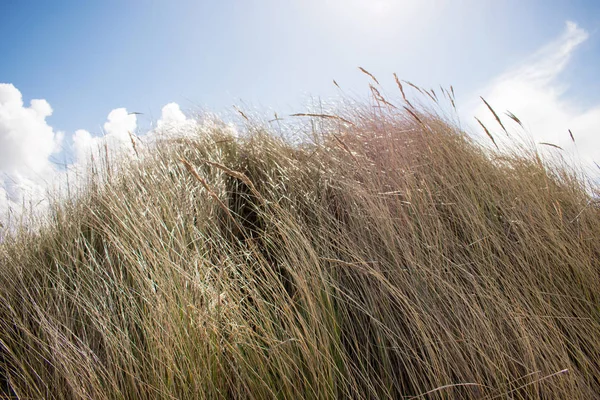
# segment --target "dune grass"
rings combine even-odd
[[[90,182],[82,192],[54,206],[41,229],[20,228],[0,242],[0,392],[5,398],[38,399],[357,398],[600,399],[600,212],[586,177],[560,164],[546,161],[532,148],[501,152],[483,148],[453,124],[426,109],[394,106],[374,91],[375,107],[358,106],[337,116],[303,115],[316,120],[303,142],[285,140],[263,128],[252,127],[238,138],[216,127],[211,132],[163,142],[114,174],[90,175]]]

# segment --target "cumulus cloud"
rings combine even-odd
[[[587,32],[572,22],[567,22],[564,30],[560,36],[539,50],[521,65],[507,71],[495,79],[486,87],[478,91],[508,125],[511,121],[503,112],[510,111],[520,119],[531,136],[537,142],[548,142],[560,146],[586,166],[592,165],[593,160],[600,163],[600,136],[597,131],[600,127],[600,104],[583,108],[567,96],[568,84],[561,79],[561,74],[567,67],[575,51],[589,36]],[[469,118],[475,115],[491,130],[498,125],[491,113],[480,100],[476,105],[470,105]],[[573,132],[576,142],[572,143],[568,130]],[[495,129],[497,138],[502,138],[501,129]]]
[[[119,108],[113,110],[108,114],[107,121],[104,125],[104,134],[101,136],[92,136],[87,130],[77,130],[73,136],[73,141],[74,151],[76,158],[76,164],[83,166],[87,165],[92,159],[97,161],[101,159],[101,153],[106,152],[114,157],[120,157],[124,155],[132,155],[134,150],[131,139],[137,128],[137,122],[136,115],[128,113],[125,108]]]
[[[117,160],[121,162],[127,159],[143,157],[137,150],[152,145],[156,140],[191,135],[197,133],[198,122],[185,116],[177,103],[169,103],[162,108],[161,116],[157,122],[155,128],[138,135],[136,114],[127,112],[125,108],[114,109],[108,114],[107,121],[103,126],[103,135],[95,136],[85,130],[77,130],[73,136],[73,151],[75,158],[75,162],[69,166],[69,170],[79,175],[86,173],[90,164],[105,161],[107,154],[111,161]]]
[[[135,113],[130,113],[124,108],[113,109],[108,115],[101,134],[96,135],[82,129],[76,131],[72,137],[72,150],[73,162],[63,170],[56,169],[50,160],[53,155],[61,151],[63,132],[57,132],[45,121],[52,113],[52,109],[46,100],[39,99],[31,100],[29,107],[24,105],[21,92],[11,84],[0,84],[0,225],[6,226],[8,221],[41,212],[46,208],[49,193],[59,194],[61,188],[68,181],[71,186],[84,182],[91,163],[105,166],[107,154],[112,168],[117,168],[124,161],[139,157],[133,143],[137,144],[139,150],[152,145],[156,140],[198,134],[205,130],[217,128],[233,130],[233,127],[209,117],[201,124],[194,119],[186,117],[177,103],[169,103],[162,108],[161,116],[154,129],[140,134],[137,130],[137,119]]]
[[[153,132],[155,135],[164,137],[183,136],[188,135],[194,132],[197,125],[196,120],[187,118],[177,103],[172,102],[164,106],[161,111],[161,116],[157,123],[156,128]]]
[[[11,210],[18,213],[25,203],[38,203],[44,199],[44,192],[45,182],[54,176],[54,169],[48,158],[53,154],[59,152],[63,137],[62,132],[55,132],[52,127],[47,124],[46,120],[52,113],[52,109],[46,100],[38,99],[31,100],[29,107],[24,105],[21,92],[14,85],[2,83],[0,87],[0,216],[5,215]]]
[[[143,137],[145,144],[150,144],[154,141],[162,139],[167,139],[177,137],[187,137],[204,134],[213,131],[219,130],[225,133],[236,136],[238,135],[235,125],[226,123],[216,115],[208,113],[203,114],[201,118],[187,118],[177,103],[169,103],[162,108],[160,118],[157,122],[156,127]]]
[[[30,101],[30,107],[25,107],[19,90],[11,84],[0,84],[0,172],[23,171],[27,169],[32,173],[40,173],[49,168],[48,157],[59,150],[63,135],[55,132],[46,122],[46,118],[52,114],[52,109],[46,101],[38,99]]]

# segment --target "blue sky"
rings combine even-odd
[[[460,94],[470,93],[553,38],[562,30],[566,20],[574,21],[591,33],[600,28],[600,1],[480,1],[379,1],[385,7],[388,2],[389,14],[365,11],[378,1],[309,0],[188,1],[184,0],[23,1],[1,0],[0,6],[0,55],[0,81],[14,84],[26,99],[45,98],[55,111],[48,121],[57,129],[70,132],[80,128],[98,131],[110,110],[121,106],[159,117],[162,105],[175,100],[185,109],[201,106],[217,111],[242,100],[256,106],[280,108],[284,111],[301,109],[309,95],[328,97],[336,93],[330,80],[335,79],[344,89],[366,94],[366,79],[356,70],[359,65],[391,82],[391,73],[425,86],[454,85]],[[600,65],[600,42],[595,35],[579,53],[570,70],[572,90],[583,101],[593,101],[600,88],[595,66]]]
[[[591,132],[600,108],[600,3],[596,0],[500,0],[294,0],[195,1],[187,0],[51,0],[0,0],[0,83],[11,84],[23,97],[22,113],[32,99],[44,99],[52,111],[38,104],[36,121],[12,129],[12,139],[3,140],[0,120],[0,158],[0,172],[17,182],[16,175],[35,181],[32,171],[39,175],[42,167],[34,160],[48,156],[74,158],[73,139],[78,129],[90,133],[86,140],[106,132],[105,123],[110,112],[120,108],[145,113],[118,126],[118,113],[112,114],[113,126],[129,127],[142,131],[161,118],[163,105],[175,102],[185,111],[204,109],[217,112],[229,111],[234,104],[285,114],[304,111],[311,97],[332,98],[340,93],[331,82],[334,78],[348,94],[367,97],[368,80],[356,67],[362,66],[380,78],[383,88],[395,96],[392,73],[425,87],[454,86],[466,113],[482,112],[474,102],[480,95],[491,96],[501,106],[519,103],[526,92],[531,104],[520,104],[531,117],[532,126],[544,130],[553,124],[534,124],[554,109],[566,111],[554,125],[565,125],[576,119],[587,137],[586,158],[596,156],[588,147],[598,144]],[[0,179],[0,210],[3,184],[6,198],[13,202],[22,189],[7,189],[7,178]],[[526,66],[548,73],[531,84]],[[530,109],[534,102],[547,105],[547,109]],[[36,151],[36,138],[46,144]],[[15,141],[17,133],[30,140]],[[563,58],[553,56],[564,49]],[[179,117],[178,109],[170,108]]]

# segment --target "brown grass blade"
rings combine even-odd
[[[428,396],[430,394],[447,389],[449,389],[457,387],[474,386],[481,387],[486,387],[488,386],[477,383],[459,383],[455,384],[452,384],[444,385],[412,397],[409,398],[410,400],[423,398]]]
[[[252,181],[245,174],[231,169],[223,165],[218,163],[205,160],[204,163],[211,166],[215,167],[223,171],[228,175],[237,179],[238,179],[247,185],[256,197],[262,200],[260,201],[265,201],[262,195],[256,188]]]
[[[247,121],[249,121],[249,119],[247,115],[241,110],[236,108],[236,111]]]
[[[424,90],[424,92],[433,102],[437,103],[437,101],[435,97],[434,97],[430,91],[426,90]]]
[[[507,111],[504,113],[508,116],[518,124],[522,127],[523,127],[523,125],[520,119],[513,114],[512,112],[508,111]]]
[[[404,109],[414,118],[420,123],[423,124],[423,123],[419,117],[410,109],[404,106]]]
[[[533,385],[556,376],[564,374],[569,372],[569,369],[564,369],[557,372],[547,375],[536,380],[520,386],[509,391],[490,398],[490,400],[494,400],[500,398],[507,398],[510,393],[513,393],[527,387],[528,386]]]
[[[130,131],[128,131],[128,135],[129,135],[132,146],[136,155],[136,156],[140,157],[139,156],[137,148],[133,135]]]
[[[207,181],[198,174],[193,166],[185,159],[181,158],[180,160],[188,171],[195,179],[199,181],[204,188],[214,200],[218,203],[220,207],[226,214],[231,220],[240,232],[244,232],[241,227],[231,213],[230,209],[227,207],[219,197],[212,189],[208,184]]]
[[[431,92],[435,98],[436,104],[439,101],[436,93],[434,89],[431,89]]]
[[[487,135],[491,140],[497,149],[499,148],[493,136],[487,128],[483,123],[481,123],[483,122],[476,117],[475,118],[484,130]]]
[[[403,86],[396,73],[393,74],[393,75],[400,91],[403,99],[411,108],[415,108],[414,107],[407,98],[404,91]]]
[[[354,126],[354,124],[350,121],[339,116],[331,115],[327,114],[307,113],[294,113],[296,114],[292,114],[289,116],[296,117],[312,117],[328,119],[335,119],[341,121],[350,125]]]
[[[508,135],[508,132],[501,121],[501,120],[497,114],[488,102],[481,96],[480,97],[484,103],[491,112],[495,118],[499,125],[500,125],[507,135]]]
[[[373,74],[372,74],[365,69],[359,66],[360,67],[358,67],[360,71],[367,75],[371,78],[372,78],[375,83],[379,85],[379,83],[378,81]]]
[[[358,162],[358,159],[356,157],[345,142],[340,138],[336,135],[332,133],[332,135],[347,153],[357,162]]]
[[[539,142],[540,145],[550,146],[551,147],[559,149],[564,151],[565,150],[561,147],[555,144],[550,143],[546,142]]]
[[[419,93],[424,94],[424,91],[420,88],[414,84],[408,81],[404,80],[404,82],[419,92]]]
[[[378,89],[371,85],[369,85],[370,87],[370,89],[373,95],[376,100],[385,104],[392,108],[397,109],[397,107],[393,105],[393,104],[389,102],[383,97]]]
[[[268,121],[270,123],[278,121],[280,121],[284,120],[284,118],[280,118],[277,113],[276,111],[274,114],[274,118]]]
[[[440,90],[442,94],[446,97],[449,97],[449,95],[446,90],[445,90],[443,86],[439,85]]]

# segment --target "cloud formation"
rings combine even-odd
[[[46,100],[37,99],[31,100],[29,108],[24,106],[20,91],[11,84],[0,84],[0,172],[9,172],[29,170],[30,173],[41,173],[49,167],[48,159],[50,155],[59,151],[63,135],[55,132],[46,122],[46,118],[52,114],[52,109]]]
[[[201,134],[205,130],[216,128],[230,130],[235,135],[235,128],[208,114],[202,122],[186,117],[177,103],[169,103],[162,108],[161,115],[154,128],[147,132],[138,132],[136,115],[123,108],[114,109],[109,113],[101,135],[94,135],[84,129],[73,133],[73,163],[67,167],[67,171],[58,171],[52,164],[51,157],[61,151],[63,134],[54,130],[45,120],[52,114],[52,109],[46,100],[38,99],[31,100],[29,106],[24,105],[21,92],[11,84],[0,84],[0,224],[5,220],[8,210],[17,217],[26,208],[43,207],[48,189],[65,180],[68,174],[70,182],[84,175],[91,161],[100,162],[108,153],[112,159],[119,157],[131,158],[137,156],[132,144],[132,139],[142,147],[150,145],[157,140],[176,136]],[[600,103],[584,109],[567,96],[568,85],[561,79],[561,73],[567,68],[574,53],[589,36],[587,32],[572,22],[567,22],[565,29],[560,36],[542,48],[517,67],[509,69],[478,91],[496,110],[507,125],[512,123],[503,111],[510,111],[520,118],[529,133],[536,142],[549,142],[562,147],[588,165],[600,162]],[[476,116],[500,138],[504,135],[486,106],[480,101],[465,105],[468,117]],[[571,142],[569,130],[575,135],[576,143]]]
[[[108,115],[101,135],[95,135],[83,129],[77,130],[72,137],[73,162],[63,170],[56,169],[51,161],[51,157],[62,150],[63,132],[55,132],[45,119],[52,114],[52,109],[46,100],[32,100],[29,107],[24,106],[21,92],[11,84],[0,84],[0,225],[7,225],[7,220],[42,212],[48,204],[47,200],[50,193],[55,193],[68,180],[71,186],[84,181],[91,163],[103,165],[108,154],[112,167],[116,168],[126,159],[132,159],[138,156],[134,148],[134,142],[142,148],[150,145],[159,139],[200,133],[202,127],[208,129],[216,124],[210,117],[205,123],[199,124],[195,119],[187,118],[177,103],[169,103],[162,108],[161,116],[154,129],[147,132],[138,132],[136,113],[130,113],[124,108],[113,109]]]
[[[47,124],[46,120],[52,113],[52,109],[46,100],[37,99],[31,100],[29,107],[24,106],[21,92],[14,85],[2,83],[0,87],[0,216],[6,215],[9,210],[19,213],[22,208],[28,204],[37,203],[43,200],[45,196],[44,187],[47,180],[52,179],[55,171],[49,159],[52,155],[60,151],[63,137],[62,132],[55,132],[52,127]]]
[[[507,71],[495,79],[486,87],[478,91],[508,125],[510,120],[503,112],[510,111],[520,119],[528,132],[536,142],[549,142],[562,147],[571,155],[580,160],[588,168],[594,161],[600,163],[600,103],[583,109],[567,96],[568,84],[560,79],[562,73],[567,67],[575,51],[589,36],[587,32],[572,22],[568,21],[564,30],[559,37],[539,50],[521,65]],[[498,137],[504,136],[493,116],[483,102],[479,101],[476,106],[470,106],[469,118],[475,115],[490,129],[496,132]],[[568,130],[573,132],[576,142],[572,143]]]
[[[104,125],[104,135],[95,137],[89,132],[85,130],[77,130],[73,136],[73,149],[75,156],[75,162],[73,166],[77,169],[85,169],[90,162],[96,162],[102,159],[103,155],[107,153],[115,158],[119,158],[123,156],[132,156],[134,152],[132,141],[132,136],[136,132],[137,124],[137,119],[135,114],[128,113],[125,108],[119,108],[113,110],[108,114],[107,121]]]
[[[164,106],[161,111],[161,118],[157,121],[156,128],[151,133],[159,137],[164,137],[162,138],[177,136],[188,135],[196,131],[198,124],[196,120],[187,118],[181,110],[179,105],[173,102]]]

